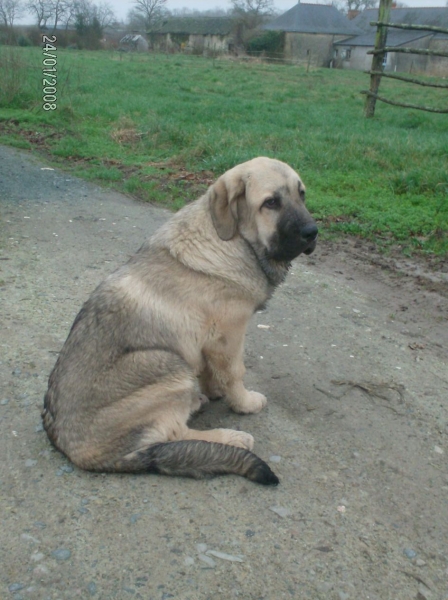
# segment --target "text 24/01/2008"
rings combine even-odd
[[[57,42],[57,37],[54,35],[50,36],[44,35],[42,37],[43,59],[43,66],[42,73],[43,77],[42,81],[43,85],[43,108],[45,111],[56,110],[57,106],[57,46],[55,45]]]

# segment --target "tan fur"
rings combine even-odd
[[[95,291],[79,313],[51,375],[43,413],[44,426],[55,445],[81,467],[94,470],[142,470],[201,476],[201,470],[162,468],[155,458],[158,452],[175,450],[187,455],[210,450],[201,444],[162,446],[170,441],[193,440],[212,442],[213,456],[224,455],[223,444],[250,450],[255,442],[249,433],[224,429],[197,431],[188,427],[187,420],[200,406],[199,391],[209,397],[224,396],[232,409],[240,413],[257,413],[267,404],[265,396],[244,388],[244,339],[248,321],[255,310],[266,302],[287,273],[289,261],[303,251],[310,253],[314,248],[317,230],[302,238],[300,233],[315,226],[303,203],[304,186],[296,173],[284,163],[266,158],[258,158],[238,166],[224,174],[200,199],[178,212],[150,239],[128,263],[110,275]],[[237,472],[264,483],[248,473],[252,454],[233,454],[233,459],[242,468],[218,466],[213,472]],[[264,204],[272,196],[279,199],[280,206],[274,210]],[[151,461],[142,466],[145,453],[151,454]]]

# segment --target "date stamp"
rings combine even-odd
[[[57,37],[54,35],[50,36],[44,35],[42,37],[43,58],[42,77],[43,107],[44,111],[51,111],[56,110],[57,106]]]

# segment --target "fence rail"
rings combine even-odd
[[[426,49],[387,46],[387,30],[391,28],[448,34],[448,29],[436,26],[409,24],[394,24],[389,22],[392,0],[380,0],[378,21],[373,21],[369,24],[377,27],[375,43],[375,48],[366,53],[373,55],[371,69],[367,72],[370,76],[370,89],[360,92],[366,95],[365,112],[366,117],[373,117],[377,100],[395,106],[420,110],[436,113],[448,113],[448,109],[441,109],[407,103],[396,102],[383,97],[378,94],[382,76],[408,83],[436,88],[448,89],[448,84],[427,82],[390,73],[384,73],[384,59],[387,53],[401,53],[425,56],[436,56],[448,58],[448,52]]]

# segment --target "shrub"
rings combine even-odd
[[[267,31],[253,38],[247,43],[247,49],[248,53],[255,53],[264,52],[268,55],[282,53],[284,52],[284,33],[276,31]]]

